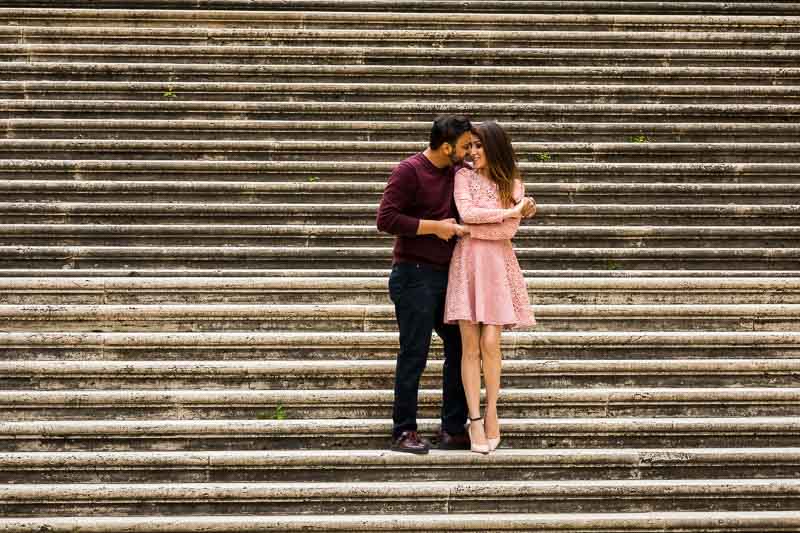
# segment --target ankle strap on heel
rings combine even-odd
[[[483,419],[483,417],[471,418],[470,416],[469,420],[472,421],[478,421]]]

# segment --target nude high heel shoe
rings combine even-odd
[[[488,454],[490,450],[489,448],[489,444],[475,444],[475,443],[470,430],[470,450],[473,452],[483,454]],[[477,418],[469,418],[469,430],[471,427],[475,422],[483,420],[483,417],[479,417]]]
[[[501,437],[492,438],[488,438],[487,436],[487,440],[490,451],[495,451],[499,445],[501,441]]]

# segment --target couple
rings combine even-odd
[[[443,391],[439,449],[467,449],[484,454],[494,450],[501,440],[497,406],[501,363],[500,340],[502,328],[534,326],[526,285],[510,241],[523,219],[535,213],[534,199],[526,198],[509,138],[498,124],[489,121],[473,126],[465,117],[445,116],[434,120],[428,148],[396,165],[385,188],[377,216],[378,230],[396,235],[389,289],[401,338],[395,376],[392,451],[426,454],[431,444],[418,435],[416,422],[419,381],[426,365],[432,333],[435,329],[444,346]],[[484,373],[486,393],[485,416],[480,415],[481,365]],[[463,162],[469,154],[472,168]],[[465,431],[467,416],[471,422]]]

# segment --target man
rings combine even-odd
[[[457,212],[453,196],[455,171],[462,165],[471,143],[471,125],[468,119],[458,116],[443,116],[433,122],[428,149],[406,159],[395,167],[385,188],[377,216],[377,229],[396,236],[393,253],[393,264],[389,282],[390,297],[394,304],[400,336],[400,349],[397,360],[394,396],[392,450],[420,454],[429,453],[430,443],[418,435],[416,418],[419,381],[425,368],[433,330],[442,339],[444,348],[443,392],[439,438],[439,449],[469,449],[469,440],[464,427],[467,417],[467,406],[461,378],[461,340],[458,326],[444,324],[443,319],[449,264],[455,244],[455,237],[464,235],[465,229],[456,222]]]

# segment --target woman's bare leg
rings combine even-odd
[[[481,353],[480,349],[481,325],[459,320],[462,343],[462,351],[461,372],[470,419],[480,418],[481,368]],[[487,443],[482,424],[470,423],[470,438],[474,444],[483,445]]]
[[[485,423],[485,431],[488,438],[499,438],[499,424],[497,407],[500,385],[502,356],[500,346],[502,326],[490,325],[483,325],[480,338],[480,346],[486,392]]]

